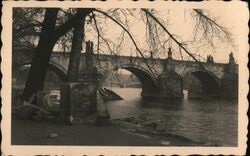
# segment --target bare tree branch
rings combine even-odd
[[[79,9],[79,10],[75,16],[71,18],[64,24],[58,28],[57,28],[55,32],[55,37],[54,35],[55,39],[56,39],[60,37],[64,34],[68,32],[75,24],[76,26],[77,21],[93,11],[95,9],[91,8],[87,8],[89,9]]]
[[[226,42],[230,44],[233,48],[234,46],[232,36],[232,35],[228,30],[227,28],[217,23],[217,21],[214,17],[214,19],[211,18],[207,15],[205,15],[204,10],[200,9],[194,9],[192,10],[195,14],[193,15],[196,19],[196,23],[194,31],[194,37],[195,39],[198,33],[198,32],[202,32],[203,36],[204,39],[213,47],[215,46],[213,41],[216,37],[222,40],[226,40]],[[192,12],[190,13],[192,14]]]
[[[203,70],[208,72],[202,65],[194,56],[194,55],[187,50],[172,34],[163,26],[161,22],[159,22],[159,20],[154,16],[146,9],[141,9],[146,13],[152,18],[161,26],[163,30],[165,30],[166,33],[171,37],[174,42],[175,40],[175,43],[179,46],[191,57],[196,61],[194,62],[196,62],[200,65]]]
[[[108,41],[106,38],[105,39],[101,33],[100,29],[99,29],[97,24],[97,22],[95,26],[92,26],[97,32],[100,38],[104,41],[108,48],[111,54],[112,55],[116,55],[112,49],[109,43],[110,42],[112,41]],[[97,27],[98,28],[98,32],[97,29]],[[100,51],[100,46],[99,49]],[[100,43],[101,45],[101,42]]]
[[[155,74],[147,62],[143,54],[137,45],[134,39],[131,34],[125,27],[112,17],[105,12],[97,9],[93,10],[100,13],[101,13],[109,18],[121,27],[129,36],[136,48],[136,49],[140,54],[143,59],[143,60],[146,64],[148,68],[153,75],[155,75]]]

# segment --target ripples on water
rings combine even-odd
[[[129,88],[112,88],[112,90],[122,96],[125,100],[115,101],[109,102],[107,106],[110,113],[112,119],[117,119],[131,117],[135,117],[139,115],[143,115],[150,119],[155,120],[163,124],[164,128],[168,133],[184,136],[198,142],[201,142],[208,146],[237,146],[237,128],[238,122],[237,120],[238,116],[237,109],[238,111],[237,100],[223,100],[207,99],[203,100],[199,99],[186,99],[170,101],[164,100],[150,100],[145,101],[140,98],[141,89]]]

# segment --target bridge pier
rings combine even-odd
[[[95,114],[98,112],[98,106],[99,105],[102,105],[102,106],[99,106],[103,108],[103,104],[100,104],[101,98],[98,92],[102,83],[102,77],[94,66],[93,61],[93,43],[89,41],[89,42],[86,43],[86,51],[88,58],[84,65],[85,66],[84,70],[80,70],[77,82],[67,82],[62,84],[61,87],[61,102],[60,100],[61,106],[61,114],[64,119],[66,123],[71,124],[76,123],[81,123],[82,119],[87,116]],[[99,110],[99,112],[103,112],[103,110]],[[98,113],[97,116],[98,118]]]
[[[149,80],[144,81],[146,80],[144,80],[142,83],[142,89],[141,94],[142,98],[154,98],[158,96],[159,91],[156,85],[157,84],[153,84],[155,83]]]
[[[183,98],[183,79],[180,75],[175,72],[175,65],[173,61],[171,48],[169,48],[168,55],[168,57],[165,62],[163,71],[159,76],[157,80],[157,84],[159,91],[158,97],[163,98]]]
[[[238,96],[238,78],[237,66],[234,59],[233,54],[232,52],[230,55],[229,53],[229,62],[225,69],[225,72],[223,77],[221,81],[221,96],[225,98],[237,98]]]
[[[157,84],[158,86],[159,92],[158,97],[163,98],[182,98],[184,97],[183,92],[183,80],[181,76],[177,74],[174,70],[169,70],[171,71],[164,71],[158,78]]]
[[[230,76],[226,76],[222,79],[221,92],[221,97],[226,98],[237,98],[238,96],[238,75],[232,75]]]
[[[61,102],[60,100],[61,106],[61,113],[66,123],[78,123],[80,119],[86,116],[92,115],[96,113],[97,111],[97,92],[99,88],[100,80],[100,75],[96,73],[92,72],[94,73],[84,73],[86,74],[79,76],[82,78],[77,82],[73,82],[63,83],[61,86]]]

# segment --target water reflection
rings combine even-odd
[[[140,96],[140,89],[123,88],[125,89],[112,88],[115,92],[122,96],[126,100],[117,101],[113,101],[108,103],[108,108],[113,119],[131,117],[136,117],[140,115],[143,115],[153,120],[160,121],[164,128],[166,132],[184,136],[199,142],[202,142],[209,146],[237,146],[237,119],[238,115],[237,110],[238,108],[236,100],[228,100],[208,99],[204,100],[198,99],[191,99],[169,100],[143,100]]]

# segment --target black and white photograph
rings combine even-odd
[[[241,2],[187,3],[167,3],[153,2],[141,3],[119,1],[95,2],[37,2],[21,3],[12,1],[3,3],[3,14],[2,18],[3,32],[1,37],[3,42],[1,70],[3,75],[2,82],[3,87],[1,91],[3,119],[1,125],[3,139],[2,150],[5,155],[31,155],[38,154],[71,155],[94,155],[113,155],[136,154],[140,155],[175,154],[242,154],[246,153],[247,115],[248,103],[247,99],[248,83],[247,55],[248,51],[247,36],[248,30],[247,23],[249,14],[247,10],[247,3]],[[81,151],[74,154],[76,148]],[[181,151],[185,148],[187,152]],[[102,146],[106,151],[101,150]]]

